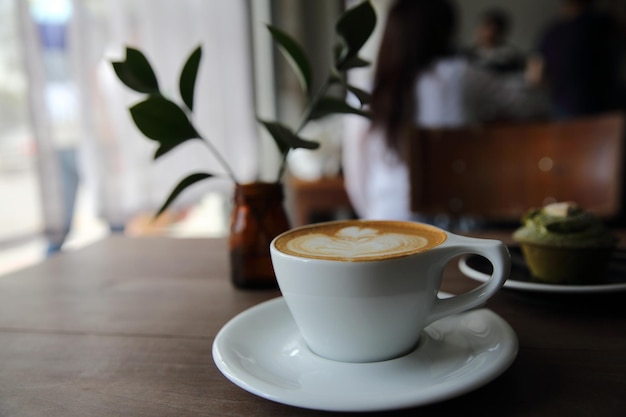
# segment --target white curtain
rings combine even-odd
[[[46,49],[42,43],[35,10],[39,4],[58,0],[17,0],[19,8],[29,84],[31,108],[38,147],[46,230],[49,235],[63,233],[68,221],[67,192],[64,198],[63,162],[57,158],[59,148],[69,146],[76,150],[79,178],[94,199],[99,215],[112,226],[121,227],[136,213],[156,210],[179,180],[195,171],[225,172],[199,140],[192,140],[156,161],[151,160],[157,145],[142,136],[132,122],[127,107],[141,100],[142,96],[129,90],[115,77],[110,61],[123,60],[126,45],[141,49],[155,68],[161,88],[171,94],[172,99],[179,102],[178,76],[185,59],[197,45],[203,45],[203,54],[196,89],[194,121],[199,131],[219,149],[241,182],[253,181],[258,173],[257,128],[254,109],[247,4],[246,0],[69,0],[71,11],[67,24],[67,37],[64,51],[69,67],[69,94],[74,96],[68,109],[80,133],[74,140],[60,139],[54,128],[59,117],[54,111],[55,106],[46,105],[46,91],[50,90],[50,74],[45,71]],[[209,190],[231,191],[232,185],[228,180],[209,180],[188,189],[177,202],[178,207],[194,203]]]

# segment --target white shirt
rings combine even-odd
[[[482,69],[474,67],[461,58],[448,58],[436,62],[430,70],[418,79],[416,85],[417,107],[416,122],[419,126],[429,128],[446,127],[451,128],[499,118],[515,119],[519,120],[546,114],[548,110],[544,95],[539,91],[528,87],[521,77],[503,76],[494,77]],[[369,219],[384,219],[409,220],[414,217],[410,209],[410,190],[407,166],[386,145],[383,131],[377,129],[369,131],[360,138],[352,138],[344,143],[344,173],[347,191],[359,217]]]

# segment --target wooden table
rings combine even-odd
[[[0,416],[318,416],[326,413],[289,407],[262,399],[238,388],[219,373],[211,357],[212,342],[219,329],[233,316],[253,305],[280,295],[277,291],[250,292],[233,289],[228,279],[226,240],[153,238],[135,239],[112,237],[79,251],[61,254],[39,265],[0,278]],[[517,359],[503,375],[481,388],[457,398],[417,409],[391,412],[387,415],[412,416],[472,415],[495,416],[626,416],[626,300],[623,293],[593,297],[545,296],[502,290],[487,305],[509,322],[519,336],[520,348]],[[463,292],[477,284],[461,275],[454,264],[446,269],[444,291]]]

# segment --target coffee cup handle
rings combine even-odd
[[[441,249],[446,263],[457,256],[465,254],[474,254],[483,256],[489,260],[493,267],[493,272],[490,279],[481,285],[466,293],[443,299],[437,298],[426,323],[431,323],[446,316],[462,312],[474,308],[483,304],[501,288],[509,275],[511,266],[510,254],[506,246],[499,240],[471,238],[448,233],[448,239]]]

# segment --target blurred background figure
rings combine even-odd
[[[71,64],[67,46],[67,37],[68,25],[72,16],[72,6],[70,0],[55,0],[46,2],[36,2],[32,4],[31,12],[37,31],[41,57],[42,82],[45,114],[46,129],[52,151],[47,170],[55,170],[56,183],[42,191],[46,194],[42,201],[46,218],[44,233],[48,242],[47,254],[51,255],[59,251],[69,235],[74,216],[74,211],[79,183],[78,149],[81,135],[78,88],[71,75]]]
[[[620,48],[617,23],[610,14],[597,11],[592,0],[563,0],[559,15],[547,29],[541,39],[538,50],[544,62],[545,78],[550,90],[556,118],[565,118],[589,115],[614,110],[620,107]]]
[[[474,46],[468,49],[467,54],[470,61],[479,66],[496,73],[506,73],[523,71],[525,66],[525,58],[523,53],[517,48],[509,43],[507,38],[510,30],[511,24],[510,18],[506,12],[500,9],[487,9],[481,16],[475,30],[475,42]]]
[[[409,178],[404,152],[411,130],[417,126],[426,128],[457,127],[495,120],[526,120],[543,116],[547,113],[543,91],[525,80],[522,75],[496,76],[489,71],[469,63],[465,57],[455,53],[454,37],[457,23],[455,11],[449,2],[442,0],[398,0],[390,9],[376,60],[371,103],[372,124],[366,135],[359,141],[345,142],[344,172],[347,190],[357,214],[363,218],[394,219],[415,219],[415,214],[411,212],[409,200]]]

